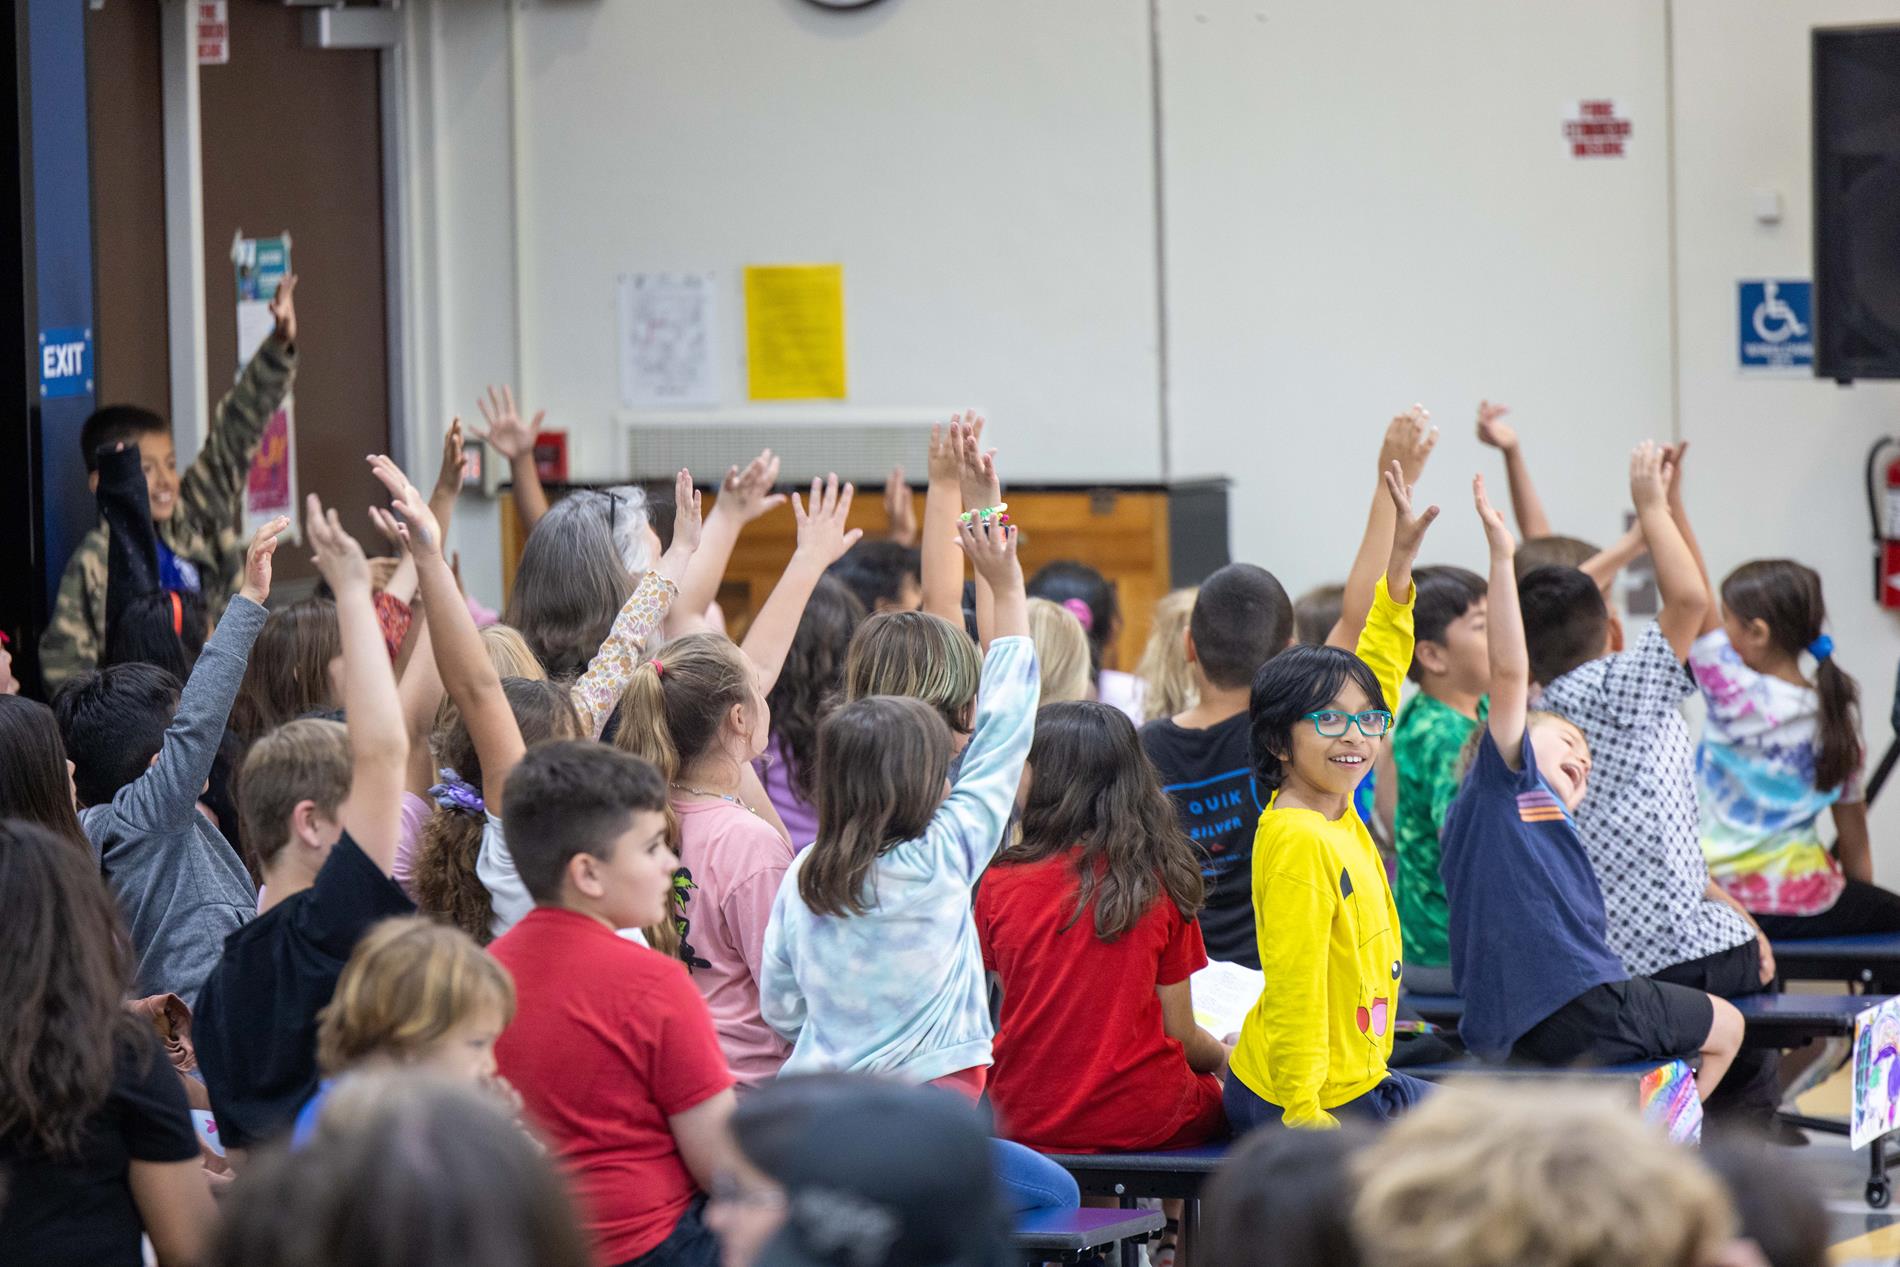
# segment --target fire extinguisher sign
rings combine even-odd
[[[1743,280],[1738,283],[1739,365],[1746,372],[1811,372],[1813,363],[1812,282],[1805,280]]]

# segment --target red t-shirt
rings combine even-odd
[[[604,1263],[621,1263],[650,1251],[668,1236],[698,1190],[679,1152],[667,1120],[734,1085],[705,1004],[680,962],[619,937],[603,924],[578,912],[544,906],[536,908],[488,948],[514,977],[518,1011],[496,1046],[499,1071],[521,1094],[527,1113],[569,1175]]]
[[[1166,1035],[1157,987],[1182,982],[1208,962],[1199,928],[1162,894],[1132,930],[1109,943],[1095,935],[1092,908],[1066,929],[1078,896],[1074,851],[1036,863],[992,865],[981,881],[974,912],[986,966],[1002,978],[1003,999],[988,1090],[1003,1135],[1040,1151],[1086,1153],[1148,1150],[1202,1144],[1225,1133],[1220,1084],[1189,1069],[1182,1044]]]

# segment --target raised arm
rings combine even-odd
[[[525,536],[548,510],[548,503],[534,459],[534,444],[546,411],[538,411],[530,422],[524,423],[516,406],[510,386],[504,385],[498,389],[489,385],[485,398],[477,399],[487,427],[473,429],[476,435],[510,463],[512,493]]]
[[[436,482],[429,499],[429,506],[436,519],[441,538],[445,540],[450,530],[453,512],[462,487],[465,467],[465,445],[463,424],[459,416],[453,418],[444,435],[443,451]],[[524,535],[532,525],[524,526]]]
[[[886,535],[888,539],[906,548],[916,548],[918,531],[913,492],[907,481],[904,467],[900,464],[894,466],[887,479],[883,497],[887,526]]]
[[[948,427],[933,424],[931,429],[927,486],[920,551],[922,610],[961,626],[964,559],[956,546],[956,525],[962,509],[960,482],[960,446],[956,437],[963,421],[963,414],[955,414]]]
[[[1490,670],[1488,728],[1499,753],[1512,769],[1522,769],[1522,745],[1526,728],[1529,682],[1529,662],[1514,568],[1516,542],[1502,516],[1489,502],[1481,475],[1473,477],[1474,504],[1485,531],[1490,555],[1486,618]]]
[[[401,798],[409,745],[397,684],[371,598],[368,564],[358,543],[343,530],[334,509],[326,513],[314,493],[307,498],[306,532],[314,552],[314,562],[334,592],[345,673],[343,704],[349,732],[352,763],[352,787],[339,815],[343,827],[367,856],[386,873],[392,872],[401,835]]]
[[[147,489],[139,449],[120,443],[109,450],[102,448],[97,455],[98,482],[96,496],[99,511],[107,526],[108,564],[106,630],[109,637],[134,598],[160,590],[157,534],[150,516]]]
[[[1579,565],[1579,569],[1589,576],[1607,596],[1617,576],[1642,553],[1646,547],[1640,524],[1630,528],[1615,542],[1599,551]]]
[[[484,802],[489,813],[498,816],[502,813],[502,793],[506,778],[525,753],[525,745],[497,673],[442,553],[439,532],[420,493],[387,456],[372,457],[372,470],[390,492],[417,563],[424,602],[428,610],[433,651],[443,685],[460,712],[482,766]]]
[[[293,300],[297,279],[293,274],[281,283],[269,307],[275,321],[273,333],[263,341],[233,388],[218,402],[204,446],[181,478],[177,513],[184,513],[213,539],[236,516],[249,468],[265,428],[287,394],[294,374],[297,321]]]
[[[1386,474],[1394,462],[1399,462],[1405,486],[1415,485],[1438,438],[1437,429],[1429,425],[1429,412],[1417,404],[1391,420],[1381,446],[1377,480],[1365,532],[1343,588],[1341,615],[1326,644],[1351,651],[1356,645],[1372,607],[1379,576],[1393,546],[1394,508],[1385,486]],[[1407,567],[1408,588],[1401,592],[1389,585],[1400,602],[1407,601],[1410,591]]]
[[[1631,492],[1654,565],[1662,606],[1656,621],[1678,659],[1685,659],[1703,624],[1709,597],[1707,585],[1696,557],[1676,523],[1669,507],[1667,489],[1674,470],[1663,447],[1647,440],[1633,449],[1630,467]]]
[[[863,530],[845,528],[854,493],[851,483],[840,486],[834,473],[823,481],[813,478],[808,509],[794,492],[790,500],[797,520],[797,546],[778,584],[749,627],[742,649],[761,673],[760,691],[769,693],[778,679],[812,590],[828,568],[863,537]]]
[[[1435,504],[1416,516],[1411,505],[1412,489],[1402,481],[1402,469],[1396,459],[1384,476],[1385,494],[1392,507],[1392,538],[1385,572],[1375,584],[1373,601],[1351,649],[1377,677],[1387,707],[1395,710],[1415,647],[1412,566],[1425,534],[1440,512]]]
[[[659,630],[678,593],[678,584],[697,548],[702,530],[701,494],[692,485],[691,474],[683,469],[676,475],[674,528],[670,546],[651,572],[645,573],[615,619],[608,636],[572,690],[571,701],[588,736],[597,739],[623,694],[654,633]]]
[[[1532,480],[1514,427],[1501,420],[1510,411],[1503,405],[1481,400],[1477,416],[1477,436],[1481,443],[1498,450],[1504,458],[1510,496],[1519,531],[1525,539],[1551,535],[1550,524]]]
[[[1689,441],[1683,441],[1666,449],[1664,456],[1669,475],[1667,486],[1667,499],[1671,515],[1693,558],[1703,586],[1706,607],[1698,629],[1698,637],[1722,626],[1720,602],[1704,556],[1686,510],[1683,494],[1683,468]]]
[[[677,637],[699,628],[702,615],[713,602],[743,527],[786,502],[786,496],[771,492],[779,478],[780,462],[769,448],[757,456],[742,471],[738,466],[729,467],[711,511],[706,514],[699,547],[678,583],[679,593],[667,623],[668,636]]]
[[[978,418],[973,426],[958,430],[953,423],[952,433],[958,447],[960,489],[966,515],[981,517],[986,512],[995,512],[997,524],[1006,525],[1010,522],[1002,501],[1000,481],[995,466],[995,449],[981,449],[982,419]],[[975,605],[979,643],[986,649],[997,635],[995,611],[996,589],[979,569],[975,581]],[[960,610],[957,623],[961,624]]]

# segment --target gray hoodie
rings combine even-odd
[[[265,609],[241,596],[233,598],[195,665],[155,762],[137,779],[120,789],[109,804],[84,810],[81,822],[129,927],[136,958],[136,995],[174,993],[194,1005],[202,984],[222,955],[225,938],[255,915],[258,894],[238,853],[196,808],[246,670],[249,652],[266,619]]]

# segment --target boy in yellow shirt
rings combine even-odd
[[[1335,646],[1293,648],[1268,663],[1254,679],[1250,709],[1252,759],[1259,788],[1275,790],[1257,827],[1253,857],[1253,905],[1265,988],[1243,1025],[1225,1089],[1225,1108],[1236,1135],[1269,1122],[1298,1127],[1333,1127],[1339,1114],[1392,1118],[1422,1095],[1426,1085],[1388,1068],[1402,967],[1400,925],[1381,857],[1351,798],[1386,740],[1413,647],[1411,566],[1437,506],[1415,517],[1402,472],[1395,462],[1382,478],[1396,515],[1387,565],[1353,654]]]

